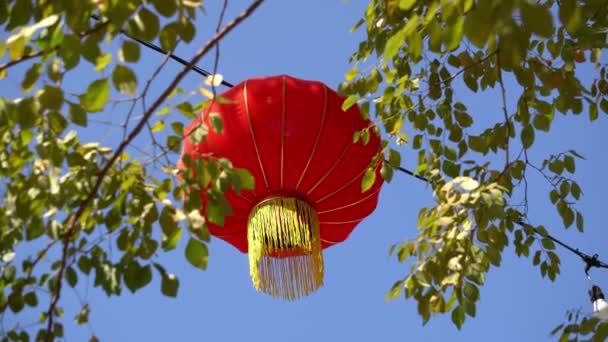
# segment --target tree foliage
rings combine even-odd
[[[409,265],[409,272],[393,286],[387,296],[392,299],[402,294],[417,301],[419,313],[425,323],[434,315],[449,313],[455,325],[461,327],[467,316],[474,317],[481,287],[490,268],[499,266],[506,246],[513,243],[518,256],[530,257],[542,276],[554,281],[560,270],[560,260],[544,227],[528,225],[527,176],[539,173],[549,184],[551,189],[547,197],[561,217],[565,228],[573,226],[583,232],[585,218],[575,207],[583,192],[575,179],[576,161],[583,157],[571,149],[537,159],[529,157],[537,135],[550,132],[555,115],[574,116],[585,114],[592,123],[601,113],[608,114],[608,84],[605,61],[600,57],[607,44],[608,10],[604,1],[550,0],[531,1],[523,0],[395,0],[377,1],[371,0],[363,17],[352,29],[365,30],[366,36],[350,59],[354,64],[340,90],[348,97],[346,105],[359,103],[365,115],[374,117],[378,123],[377,130],[385,134],[388,153],[382,175],[388,182],[400,165],[400,152],[413,150],[417,158],[416,172],[429,180],[436,203],[419,211],[417,238],[391,247],[399,261]],[[470,104],[459,102],[455,94],[458,86],[476,94],[496,94],[496,107],[485,109],[485,113],[474,113],[469,110]],[[591,82],[582,78],[590,73]],[[514,86],[506,86],[508,79]]]
[[[3,199],[0,208],[0,253],[2,257],[0,285],[0,312],[18,314],[28,307],[43,308],[34,337],[38,340],[52,340],[63,335],[63,325],[57,320],[63,313],[60,303],[62,286],[76,287],[81,275],[92,275],[95,285],[109,296],[122,294],[125,288],[133,293],[148,285],[156,273],[161,280],[161,293],[174,298],[178,294],[179,282],[176,276],[156,261],[159,251],[167,252],[175,249],[185,230],[189,235],[184,257],[197,268],[206,269],[209,235],[204,222],[220,222],[231,211],[223,194],[229,188],[240,189],[252,186],[251,175],[245,170],[235,169],[226,159],[185,160],[191,171],[179,173],[167,157],[179,151],[185,125],[179,119],[166,122],[165,115],[174,110],[191,121],[206,102],[177,101],[170,109],[167,99],[183,92],[176,86],[189,69],[185,67],[159,95],[150,95],[150,86],[169,58],[164,59],[145,84],[139,84],[131,65],[141,59],[140,45],[126,40],[115,50],[121,32],[149,41],[159,40],[163,48],[170,51],[180,42],[190,42],[196,34],[194,22],[203,7],[199,1],[44,1],[16,0],[0,3],[0,23],[7,35],[0,44],[0,56],[6,62],[0,66],[0,76],[22,77],[20,96],[0,98],[0,173]],[[127,104],[125,115],[121,118],[122,136],[116,145],[104,146],[101,141],[83,142],[80,137],[97,113],[121,103]],[[190,62],[191,67],[227,33],[253,12],[262,1],[255,1],[245,12],[217,32]],[[156,153],[148,160],[132,157],[129,152],[137,151],[137,136],[147,129]],[[18,326],[2,332],[3,340],[28,341],[30,332]],[[208,203],[204,218],[199,212],[201,205],[199,196],[189,196],[185,202],[177,204],[185,192],[206,191]],[[221,121],[215,120],[211,128],[203,126],[193,132],[192,139],[204,139],[209,129],[221,130]],[[24,244],[42,246],[35,254],[18,258],[15,252]],[[87,322],[90,309],[86,304],[74,319],[81,325]],[[54,259],[49,269],[42,268],[41,260]],[[51,297],[39,303],[38,296],[46,290]],[[117,252],[110,253],[103,243],[116,247]],[[178,182],[178,173],[185,182]]]
[[[95,286],[109,296],[138,291],[159,276],[162,295],[176,297],[180,280],[158,261],[158,253],[175,250],[181,239],[187,239],[184,256],[195,267],[205,270],[208,258],[206,222],[221,223],[231,212],[223,192],[253,187],[250,173],[233,167],[228,159],[185,160],[196,172],[179,173],[170,160],[178,154],[186,120],[190,122],[207,102],[191,101],[192,95],[178,88],[179,81],[188,71],[187,67],[158,95],[149,88],[169,59],[163,60],[144,83],[133,70],[144,54],[136,41],[117,39],[124,33],[148,41],[158,41],[164,50],[172,51],[180,42],[191,42],[197,34],[195,21],[204,5],[196,0],[45,1],[11,0],[0,3],[0,24],[5,34],[0,44],[0,79],[8,76],[22,80],[17,95],[0,97],[0,314],[37,310],[41,314],[35,331],[18,325],[2,331],[3,341],[52,340],[63,335],[61,299],[62,286],[76,287],[82,275],[91,275]],[[488,270],[499,266],[506,246],[513,243],[518,256],[530,257],[542,276],[554,281],[560,270],[560,260],[543,226],[530,225],[527,216],[527,176],[540,173],[552,188],[547,195],[566,227],[584,228],[584,218],[575,205],[583,191],[575,180],[576,162],[583,157],[570,149],[535,160],[527,156],[539,134],[550,133],[555,115],[576,116],[584,113],[591,123],[608,110],[608,80],[601,54],[607,43],[608,9],[603,0],[371,0],[363,17],[353,29],[365,30],[365,39],[351,58],[353,65],[340,89],[345,96],[344,109],[358,102],[363,112],[378,124],[355,134],[354,140],[365,143],[373,129],[386,137],[382,175],[388,182],[402,165],[401,153],[412,151],[417,154],[416,174],[429,180],[436,203],[419,212],[416,238],[391,247],[391,253],[410,270],[394,285],[386,296],[413,298],[424,323],[435,315],[448,313],[457,327],[476,314],[476,305]],[[106,145],[103,140],[84,141],[82,137],[103,123],[98,114],[113,106],[125,113],[117,120],[122,136]],[[555,330],[565,340],[593,334],[601,340],[608,332],[605,324],[570,314],[569,321]],[[474,113],[454,97],[455,88],[464,85],[470,92],[499,94],[497,104],[486,113]],[[214,37],[190,60],[190,68],[237,24],[249,16],[262,1],[253,1],[243,14],[222,28],[223,11]],[[204,139],[209,129],[223,130],[219,117],[193,131],[191,139]],[[207,210],[201,214],[198,195],[178,203],[188,190],[206,192]],[[215,77],[200,92],[215,102]],[[74,320],[85,325],[91,308],[85,304]],[[138,145],[142,131],[154,152],[146,155]],[[362,192],[373,183],[371,168],[362,181]],[[15,254],[25,246],[38,246],[32,255]],[[593,71],[591,83],[581,79],[581,69]],[[168,117],[169,112],[181,113],[182,118]],[[105,246],[116,246],[112,255]],[[504,86],[511,79],[516,87]],[[52,260],[47,268],[41,260]]]

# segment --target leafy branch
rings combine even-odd
[[[63,235],[63,247],[61,260],[57,278],[58,281],[47,314],[47,341],[52,339],[50,332],[53,325],[54,312],[60,297],[62,279],[66,268],[69,243],[76,229],[77,224],[87,208],[96,196],[104,178],[129,144],[134,140],[146,125],[152,115],[169,96],[179,83],[188,73],[196,63],[197,63],[226,35],[252,14],[265,0],[255,0],[239,15],[213,36],[195,55],[189,62],[174,78],[143,115],[141,119],[129,134],[120,144],[116,150],[98,174],[96,182],[78,208],[76,212],[67,219],[65,231]]]

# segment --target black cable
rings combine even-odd
[[[428,179],[413,172],[409,170],[402,167],[398,167],[397,170],[398,170],[409,175],[414,177],[425,182],[429,183],[429,181]]]
[[[123,30],[120,30],[120,33],[146,47],[160,53],[164,55],[169,55],[170,58],[179,63],[185,66],[189,65],[187,61],[176,55],[167,51],[156,45],[133,36],[127,33]],[[211,73],[197,66],[193,66],[192,70],[201,75],[206,77],[211,75]],[[221,84],[227,87],[233,87],[234,85],[226,81],[222,80]],[[101,20],[99,16],[95,15],[91,15],[91,18],[97,21]]]
[[[547,233],[543,233],[534,227],[521,221],[516,221],[515,223],[523,227],[530,227],[536,234],[549,239],[567,250],[575,254],[581,258],[585,264],[585,274],[588,275],[589,270],[594,267],[599,268],[608,268],[608,264],[600,260],[598,253],[591,256],[585,253],[581,252],[578,248],[574,248]],[[414,177],[425,182],[430,183],[430,180],[411,171],[402,167],[398,167],[397,170]]]

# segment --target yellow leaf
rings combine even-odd
[[[213,99],[214,97],[213,93],[207,89],[203,87],[199,87],[199,92],[205,97],[210,98],[208,99]]]

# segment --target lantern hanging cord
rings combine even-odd
[[[581,258],[585,264],[585,274],[589,279],[589,272],[591,268],[608,268],[608,264],[600,260],[599,259],[599,255],[595,254],[592,256],[580,251],[578,248],[574,248],[567,244],[552,236],[547,233],[543,233],[536,228],[522,221],[516,221],[515,223],[523,227],[528,227],[532,228],[535,233],[540,236],[547,238],[569,251],[575,254]],[[425,182],[430,183],[429,179],[425,177],[419,175],[410,170],[406,169],[402,167],[398,167],[397,170],[406,174],[414,177]]]
[[[608,264],[600,260],[598,254],[590,255],[580,251],[578,248],[574,248],[547,233],[542,232],[528,224],[522,221],[516,221],[515,223],[523,227],[530,227],[538,235],[547,238],[581,258],[585,265],[585,273],[589,279],[589,272],[591,268],[604,268],[608,269]],[[167,51],[156,45],[133,36],[121,29],[120,33],[142,45],[148,48],[164,55],[169,55],[170,58],[179,63],[185,66],[189,64],[187,61],[176,55]],[[429,179],[418,174],[408,169],[402,167],[398,167],[397,170],[424,182],[430,183]],[[211,75],[211,73],[199,67],[195,66],[191,69],[197,73],[206,77]],[[234,87],[232,83],[222,80],[221,84],[227,87]],[[97,21],[101,20],[99,16],[95,15],[91,15],[91,18]]]
[[[129,38],[144,46],[157,52],[164,55],[168,55],[170,58],[184,66],[188,66],[188,61],[187,61],[180,57],[154,44],[138,38],[131,35],[127,33],[123,30],[120,30],[120,33]],[[192,70],[201,75],[206,77],[211,75],[211,73],[197,66],[193,66]],[[234,85],[226,81],[222,80],[221,84],[227,87],[233,87]],[[98,15],[93,14],[89,17],[97,21],[101,20]]]

